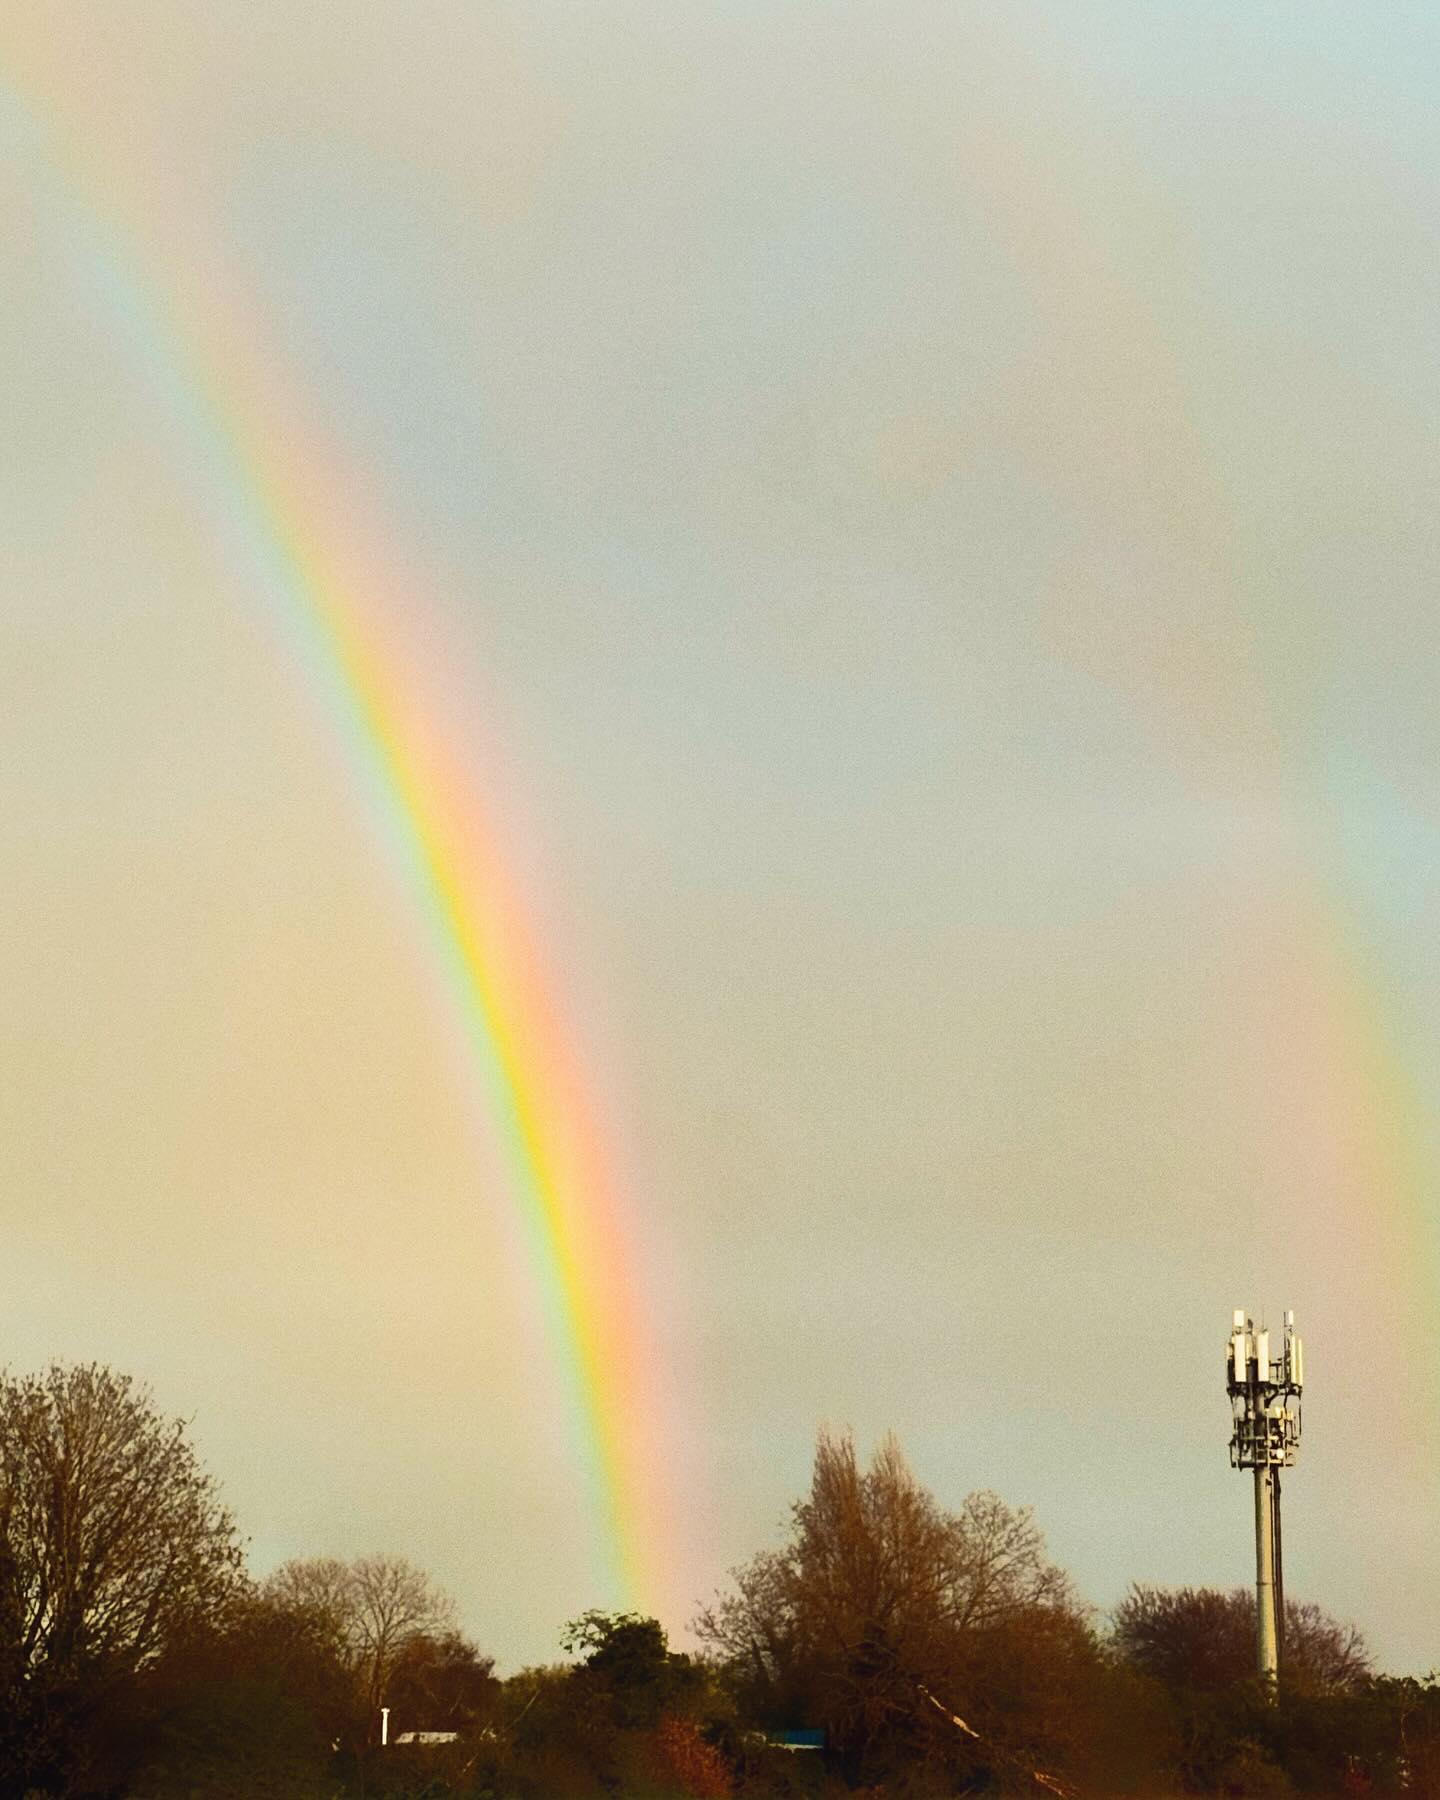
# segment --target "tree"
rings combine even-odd
[[[1243,1587],[1228,1591],[1189,1587],[1170,1589],[1135,1583],[1115,1611],[1113,1636],[1116,1649],[1129,1663],[1175,1690],[1216,1691],[1252,1678],[1256,1667],[1256,1604],[1253,1592]],[[1371,1671],[1370,1656],[1358,1628],[1334,1620],[1313,1602],[1286,1600],[1282,1685],[1288,1690],[1325,1694],[1354,1690]]]
[[[501,1685],[494,1675],[494,1662],[456,1630],[414,1633],[402,1644],[391,1667],[384,1698],[392,1710],[392,1735],[407,1730],[452,1730],[466,1734],[497,1710]]]
[[[355,1597],[351,1565],[331,1556],[291,1560],[277,1568],[263,1583],[264,1593],[271,1602],[295,1615],[309,1618],[318,1629],[327,1630],[337,1642],[350,1648],[356,1636],[354,1623]]]
[[[703,1700],[708,1684],[704,1666],[684,1653],[670,1651],[665,1631],[656,1619],[632,1613],[610,1614],[593,1610],[568,1624],[561,1641],[568,1653],[587,1652],[581,1667],[573,1672],[574,1684],[599,1698],[615,1727],[624,1730],[654,1727],[662,1717],[691,1711]]]
[[[91,1728],[107,1702],[118,1704],[121,1689],[177,1639],[220,1612],[241,1581],[241,1553],[232,1519],[186,1438],[184,1423],[164,1418],[132,1379],[97,1365],[56,1365],[39,1375],[0,1377],[0,1766],[17,1785],[57,1783],[86,1756]]]
[[[306,1609],[311,1616],[326,1622],[352,1673],[361,1742],[375,1734],[388,1682],[406,1645],[417,1636],[447,1631],[453,1615],[453,1605],[422,1570],[397,1555],[373,1554],[345,1562],[333,1558],[295,1559],[281,1566],[263,1584],[266,1595],[292,1609]]]
[[[578,1663],[524,1670],[504,1683],[491,1775],[495,1789],[529,1800],[582,1800],[586,1797],[637,1793],[716,1800],[730,1790],[730,1762],[713,1741],[717,1709],[728,1716],[730,1709],[702,1659],[669,1649],[663,1626],[651,1616],[591,1610],[567,1625],[561,1641]]]
[[[145,1680],[140,1706],[152,1725],[140,1764],[126,1789],[137,1800],[271,1800],[319,1800],[335,1792],[332,1746],[354,1712],[350,1674],[339,1655],[327,1622],[308,1610],[292,1608],[251,1589],[234,1601],[216,1627],[194,1633],[168,1650]]]
[[[735,1589],[701,1614],[695,1629],[725,1658],[747,1708],[767,1723],[821,1725],[855,1774],[868,1774],[901,1760],[913,1768],[932,1758],[951,1764],[976,1741],[971,1719],[955,1725],[973,1681],[979,1639],[1028,1619],[1037,1623],[1029,1638],[1035,1648],[1064,1639],[1068,1656],[1076,1633],[1042,1632],[1041,1619],[1063,1619],[1087,1636],[1066,1575],[1046,1559],[1043,1538],[1028,1510],[1011,1507],[991,1493],[972,1493],[956,1513],[944,1511],[912,1475],[895,1440],[885,1439],[864,1471],[849,1437],[820,1434],[809,1495],[793,1507],[791,1541],[779,1551],[762,1553],[733,1574]]]
[[[596,1686],[576,1680],[583,1670],[561,1664],[526,1668],[506,1680],[502,1697],[502,1737],[506,1751],[504,1779],[495,1786],[531,1800],[550,1800],[557,1795],[576,1800],[602,1796],[618,1787],[615,1772],[620,1734],[606,1702],[608,1697]]]
[[[360,1557],[351,1564],[354,1631],[367,1684],[367,1698],[372,1711],[378,1709],[390,1675],[403,1647],[416,1635],[446,1628],[453,1617],[453,1604],[422,1571],[399,1556],[376,1554]]]
[[[653,1734],[649,1751],[652,1772],[668,1788],[697,1800],[728,1800],[733,1792],[733,1775],[727,1760],[715,1746],[706,1741],[695,1721],[670,1715],[661,1719]]]

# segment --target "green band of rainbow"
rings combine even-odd
[[[607,1605],[640,1605],[655,1588],[642,1564],[647,1462],[629,1258],[603,1151],[562,1027],[542,981],[495,834],[435,733],[432,721],[361,599],[363,558],[344,560],[318,521],[311,485],[316,474],[277,398],[261,405],[256,367],[240,364],[234,308],[185,303],[180,274],[146,251],[134,226],[101,206],[92,173],[69,150],[48,109],[44,123],[13,85],[0,86],[0,130],[26,152],[49,198],[58,199],[126,345],[180,424],[213,504],[262,577],[261,586],[313,688],[321,692],[411,880],[462,1018],[474,1070],[488,1096],[529,1250],[548,1341],[564,1388],[595,1553],[595,1575]]]

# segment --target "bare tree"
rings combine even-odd
[[[351,1565],[331,1556],[291,1560],[273,1572],[262,1586],[268,1599],[291,1615],[309,1619],[316,1628],[327,1633],[339,1647],[348,1652],[354,1649],[354,1591]]]
[[[367,1671],[368,1697],[372,1708],[378,1706],[390,1673],[403,1646],[415,1635],[443,1630],[453,1622],[453,1605],[422,1571],[399,1556],[376,1554],[357,1558],[351,1565],[355,1609],[353,1614],[363,1668]]]
[[[999,1622],[1031,1608],[1073,1608],[1074,1594],[1068,1575],[1046,1559],[1043,1535],[1034,1521],[1032,1509],[1012,1507],[991,1491],[977,1491],[966,1497],[958,1514],[948,1516],[946,1577],[954,1623],[964,1628],[977,1627]]]
[[[350,1668],[368,1731],[384,1698],[388,1679],[406,1645],[417,1636],[445,1632],[453,1622],[453,1605],[424,1572],[397,1555],[373,1554],[345,1562],[332,1558],[300,1559],[285,1563],[268,1578],[263,1589],[272,1599],[326,1622]]]
[[[242,1582],[241,1555],[232,1519],[186,1438],[183,1422],[162,1418],[144,1389],[104,1367],[53,1365],[39,1376],[0,1376],[0,1678],[5,1726],[31,1747],[27,1754],[39,1755],[47,1733],[78,1741],[77,1718],[187,1631],[217,1615]]]

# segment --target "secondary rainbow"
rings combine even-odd
[[[653,1419],[625,1232],[602,1141],[561,1020],[540,969],[494,826],[433,724],[431,712],[364,596],[374,580],[373,545],[358,553],[353,504],[340,545],[343,502],[328,516],[323,502],[327,465],[276,386],[267,395],[259,359],[241,360],[247,335],[229,294],[194,293],[194,270],[162,260],[114,205],[102,207],[95,179],[59,133],[51,110],[43,121],[12,83],[4,83],[0,126],[20,141],[45,188],[65,206],[70,241],[84,253],[115,325],[180,424],[234,550],[255,560],[261,590],[346,742],[348,754],[412,883],[449,980],[476,1073],[485,1088],[528,1246],[547,1336],[565,1393],[579,1474],[586,1492],[600,1593],[609,1605],[653,1604],[655,1532],[648,1490]]]

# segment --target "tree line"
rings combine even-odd
[[[987,1795],[1122,1797],[1440,1794],[1440,1681],[1377,1676],[1361,1635],[1310,1601],[1287,1601],[1283,1685],[1277,1699],[1255,1682],[1252,1594],[1135,1584],[1108,1618],[1088,1607],[1052,1560],[1032,1514],[982,1490],[948,1510],[917,1481],[893,1439],[863,1465],[848,1435],[820,1434],[809,1492],[795,1502],[783,1542],[746,1562],[692,1623],[699,1651],[674,1651],[657,1619],[592,1611],[571,1622],[559,1646],[570,1659],[498,1679],[492,1659],[457,1628],[452,1605],[425,1573],[397,1555],[293,1560],[259,1580],[247,1573],[236,1525],[179,1422],[163,1417],[132,1379],[99,1366],[55,1365],[37,1375],[0,1376],[0,1800],[339,1800],[340,1796],[476,1800],[828,1800]]]

